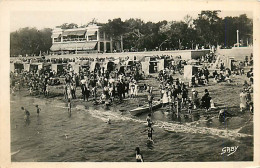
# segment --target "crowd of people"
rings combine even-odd
[[[64,91],[64,98],[68,100],[80,98],[87,101],[90,99],[94,100],[95,104],[103,104],[110,105],[116,97],[121,101],[127,96],[131,98],[138,97],[138,91],[147,90],[148,100],[151,110],[153,97],[152,87],[148,85],[139,86],[138,81],[144,74],[136,62],[137,60],[131,68],[115,69],[111,71],[105,70],[101,67],[96,67],[93,72],[88,69],[84,69],[78,73],[72,72],[69,63],[65,68],[63,74],[65,78]],[[177,60],[172,59],[170,64],[166,64],[166,68],[158,73],[159,87],[161,96],[160,96],[163,106],[169,105],[172,110],[176,108],[177,115],[184,107],[188,109],[190,114],[194,108],[195,109],[201,107],[209,111],[211,103],[214,108],[214,104],[206,88],[205,93],[199,100],[195,87],[201,85],[208,85],[210,77],[213,77],[215,82],[220,82],[224,81],[231,82],[231,70],[227,68],[225,69],[222,64],[219,73],[216,69],[210,76],[209,69],[205,66],[199,69],[192,77],[188,84],[181,80],[181,78],[173,78],[176,71],[175,65],[176,66],[181,69],[183,63],[185,66],[186,61],[180,61],[182,57],[175,59]],[[44,73],[40,73],[37,71],[28,72],[24,71],[21,73],[11,73],[11,88],[12,92],[26,86],[28,87],[29,93],[31,96],[38,90],[38,94],[42,94],[48,96],[50,92],[50,86],[54,81],[58,84],[62,82],[54,80],[53,77],[57,76],[55,71],[45,71]],[[57,63],[65,63],[74,62],[78,60],[86,60],[91,62],[95,61],[100,62],[104,62],[105,58],[76,58],[71,59],[40,59],[39,62],[43,61]],[[210,62],[215,61],[215,55],[211,54],[208,54],[201,58],[203,61]],[[253,68],[247,74],[247,76],[250,80],[251,85],[253,82]],[[169,59],[172,57],[168,55],[157,56],[154,58]],[[82,97],[77,97],[75,93],[80,86],[81,93]],[[188,87],[193,87],[191,96],[188,96]],[[32,61],[32,59],[24,60],[22,61]],[[127,61],[129,58],[125,58]]]
[[[39,62],[43,61],[53,63],[66,63],[62,73],[58,74],[53,70],[43,72],[35,71],[23,71],[20,73],[10,73],[11,80],[10,85],[12,93],[23,88],[27,88],[30,95],[41,94],[47,97],[50,95],[50,86],[54,83],[58,85],[63,84],[63,95],[68,104],[68,112],[70,116],[73,99],[81,99],[84,101],[93,101],[94,105],[101,104],[109,106],[116,100],[120,103],[127,97],[131,99],[138,98],[140,91],[147,95],[147,100],[150,112],[147,117],[147,128],[143,131],[148,133],[148,140],[153,142],[152,136],[154,131],[152,127],[153,123],[151,119],[154,100],[154,87],[159,88],[160,93],[159,97],[163,107],[169,107],[170,111],[180,118],[180,114],[192,114],[195,109],[205,109],[206,112],[215,107],[213,100],[208,89],[204,89],[204,93],[200,95],[195,87],[202,86],[207,86],[209,83],[209,78],[213,78],[216,83],[221,82],[232,82],[231,75],[244,75],[243,66],[240,67],[239,71],[232,71],[221,64],[220,70],[214,70],[211,74],[207,66],[201,66],[192,76],[190,81],[185,81],[181,78],[175,76],[178,71],[182,74],[183,69],[183,65],[187,65],[186,61],[181,60],[181,58],[171,59],[169,55],[155,56],[154,57],[167,60],[165,69],[159,71],[156,79],[158,82],[158,86],[151,86],[145,83],[141,85],[138,80],[146,78],[138,61],[134,60],[132,66],[122,66],[124,68],[118,68],[106,69],[101,66],[96,66],[92,72],[90,68],[82,69],[77,74],[73,71],[69,63],[81,60],[85,60],[89,62],[103,62],[107,59],[101,58],[95,58],[51,59],[38,60]],[[243,89],[240,94],[240,110],[243,111],[246,109],[253,113],[253,102],[252,98],[253,88],[253,69],[251,68],[246,74],[250,82],[245,81]],[[200,59],[200,63],[213,63],[216,59],[215,55],[208,54]],[[136,161],[143,161],[139,148],[136,148]],[[22,107],[25,115],[24,119],[28,123],[30,115],[29,111]],[[229,114],[226,110],[221,109],[219,113],[220,118]],[[128,58],[118,60],[121,65],[130,58]],[[36,109],[38,117],[41,110],[37,104]],[[252,61],[244,60],[248,62],[246,65],[251,65]],[[33,60],[22,60],[30,62]]]
[[[160,83],[159,88],[160,88],[161,98],[163,106],[169,105],[171,110],[172,110],[176,109],[176,113],[177,115],[180,113],[181,109],[185,108],[188,109],[188,113],[192,113],[192,109],[203,108],[207,109],[206,110],[206,111],[210,109],[211,101],[211,97],[209,96],[209,92],[206,88],[205,90],[205,94],[199,99],[198,93],[195,89],[195,84],[189,87],[192,87],[192,92],[189,97],[188,88],[189,86],[183,81],[179,78],[175,78],[170,74],[166,71],[162,71],[159,75],[158,79]],[[208,78],[204,79],[208,81]],[[202,72],[204,71],[200,71],[200,73]]]

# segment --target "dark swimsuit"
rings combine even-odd
[[[152,133],[153,129],[148,129],[148,137],[152,138]]]

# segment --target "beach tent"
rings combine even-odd
[[[195,75],[198,71],[198,66],[189,65],[185,65],[184,68],[184,79],[186,79],[190,80],[192,77],[192,75]]]
[[[24,70],[28,72],[30,71],[30,64],[28,63],[24,63]]]
[[[120,66],[118,70],[119,70],[119,73],[121,73],[125,74],[125,66],[121,65]]]
[[[24,69],[24,64],[19,62],[15,62],[17,63],[14,63],[14,69],[17,70],[18,74],[19,73]]]
[[[96,63],[95,61],[93,62],[91,62],[90,67],[90,72],[94,71]]]
[[[80,70],[80,65],[79,64],[75,64],[73,67],[74,73],[79,74]]]
[[[14,72],[15,70],[15,68],[14,63],[10,63],[10,72]]]
[[[29,63],[30,69],[30,71],[35,71],[40,70],[44,67],[43,63],[31,63],[30,65]]]
[[[164,59],[159,59],[158,62],[157,66],[158,68],[157,67],[158,71],[164,70],[163,69],[165,68],[164,63]]]
[[[95,62],[91,62],[90,67],[90,72],[94,71],[96,69],[101,67],[101,66],[98,62],[94,61]]]
[[[235,58],[233,57],[227,57],[226,60],[225,67],[230,69],[232,72],[235,68],[234,63],[235,62]]]
[[[104,68],[105,72],[107,70],[110,72],[114,70],[115,68],[115,63],[111,61],[107,62],[105,62],[104,64]]]
[[[149,75],[149,62],[145,61],[146,62],[141,62],[142,67],[142,71],[144,71],[145,75]]]
[[[37,71],[39,68],[37,64],[29,64],[30,68],[29,67],[30,71]]]
[[[87,60],[82,60],[82,62],[81,60],[79,64],[82,65],[89,65],[89,61]]]
[[[64,64],[52,64],[51,67],[52,71],[54,71],[58,74],[63,72],[63,70]]]

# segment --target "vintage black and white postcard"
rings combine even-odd
[[[159,166],[190,167],[259,167],[259,117],[259,86],[259,22],[259,2],[255,1],[183,1],[98,1],[0,1],[1,70],[1,111],[1,168],[18,167],[78,167],[101,166],[95,162],[105,162],[104,166],[123,166],[127,167],[138,166],[155,167]],[[133,162],[145,162],[137,165]]]

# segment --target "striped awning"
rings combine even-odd
[[[87,33],[88,36],[92,36],[97,34],[95,33],[98,31],[94,30],[88,30]]]
[[[60,46],[60,50],[68,50],[68,45],[70,44],[64,43],[66,44],[61,44]]]
[[[73,42],[75,43],[69,43],[57,44],[53,44],[50,49],[52,50],[50,51],[57,51],[64,50],[64,51],[68,50],[72,51],[70,50],[79,50],[77,51],[84,50],[94,50],[97,44],[97,42],[91,42],[77,43]]]
[[[56,38],[60,37],[61,34],[52,34],[51,38]]]
[[[87,30],[76,30],[78,31],[74,30],[76,31],[64,31],[62,34],[62,36],[74,35],[75,36],[81,36],[85,35],[86,31]]]
[[[87,30],[80,30],[76,32],[76,35],[81,36],[85,35],[86,31]]]
[[[60,49],[60,44],[53,44],[50,49],[52,51],[59,51]]]
[[[70,33],[70,31],[64,31],[62,34],[62,36],[68,36]]]

